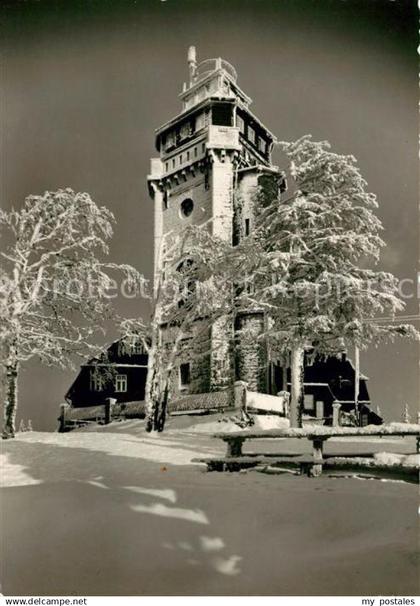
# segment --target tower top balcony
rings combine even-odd
[[[196,68],[193,82],[190,82],[190,86],[197,81],[201,80],[209,75],[213,72],[220,70],[224,70],[231,79],[235,82],[237,81],[238,77],[237,73],[234,67],[227,61],[219,57],[219,58],[208,59],[204,60],[197,65]]]
[[[195,47],[191,46],[188,50],[189,81],[183,85],[183,90],[180,96],[183,106],[183,111],[187,111],[208,97],[223,99],[238,99],[246,106],[250,105],[252,101],[240,88],[237,84],[237,73],[234,67],[227,61],[221,58],[205,59],[198,64]]]

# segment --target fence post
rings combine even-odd
[[[247,403],[247,383],[243,381],[236,381],[234,384],[234,405],[235,409],[243,409],[246,413]]]
[[[105,421],[104,419],[105,424],[107,424],[111,423],[112,419],[112,409],[113,405],[118,401],[114,398],[107,397],[105,403]]]
[[[282,390],[277,393],[277,397],[281,398],[282,400],[282,411],[286,419],[290,417],[290,394],[287,390]]]
[[[340,424],[340,412],[341,406],[340,402],[336,401],[334,401],[332,405],[333,411],[333,418],[332,423],[333,427],[338,427]]]
[[[60,415],[58,419],[59,421],[59,425],[58,432],[65,432],[66,430],[66,414],[69,408],[70,408],[69,404],[65,403],[61,403],[60,406]]]

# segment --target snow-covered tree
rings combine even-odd
[[[159,267],[151,296],[151,320],[147,322],[140,318],[123,321],[121,327],[123,339],[128,345],[140,340],[148,354],[148,371],[146,389],[147,431],[162,431],[164,427],[173,373],[183,356],[196,359],[210,354],[210,340],[206,345],[206,336],[214,323],[233,313],[233,260],[230,246],[210,233],[207,225],[197,226],[190,225],[177,237],[169,234],[163,239],[160,249]]]
[[[32,432],[33,430],[32,422],[31,419],[28,419],[27,430],[28,432]]]
[[[84,355],[98,350],[92,341],[93,334],[114,312],[110,302],[109,290],[114,284],[113,276],[119,271],[132,289],[137,289],[141,279],[132,266],[107,263],[102,259],[108,254],[108,242],[112,236],[114,217],[110,211],[94,202],[88,194],[65,189],[36,196],[28,196],[20,210],[0,211],[0,225],[7,248],[1,254],[4,262],[0,270],[1,295],[0,302],[0,324],[1,360],[5,384],[4,428],[3,437],[13,437],[15,433],[15,420],[17,405],[17,384],[20,365],[33,357],[37,357],[45,364],[63,366],[72,365],[73,354]]]
[[[332,354],[344,351],[350,343],[364,349],[370,344],[400,336],[419,337],[412,326],[376,323],[373,318],[378,315],[393,316],[405,306],[398,296],[397,281],[392,274],[367,268],[369,262],[377,263],[384,242],[381,237],[382,225],[374,213],[377,203],[375,195],[370,193],[353,156],[332,153],[328,141],[314,142],[309,135],[294,142],[281,142],[280,146],[290,162],[289,171],[294,185],[286,197],[260,191],[255,200],[256,229],[251,238],[245,239],[242,245],[244,258],[248,261],[247,270],[254,283],[252,292],[243,294],[244,303],[264,309],[268,318],[266,335],[271,351],[290,352],[291,384],[291,426],[300,426],[303,403],[303,376],[305,351],[310,350],[319,354]]]
[[[27,431],[23,418],[22,420],[21,418],[18,431],[21,433]]]

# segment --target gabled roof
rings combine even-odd
[[[91,358],[85,363],[81,365],[81,369],[88,367],[124,367],[143,368],[147,367],[148,355],[143,349],[143,353],[119,353],[119,346],[123,339],[119,339],[104,347],[103,353],[101,357],[95,357]],[[65,395],[65,399],[69,398],[76,383],[77,383],[81,370],[78,374],[70,386]]]

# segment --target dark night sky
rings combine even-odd
[[[88,192],[115,213],[118,223],[112,248],[113,261],[130,263],[149,276],[152,264],[152,203],[148,198],[146,182],[150,157],[154,155],[153,130],[180,110],[178,95],[187,76],[186,51],[189,44],[196,44],[200,59],[221,56],[237,67],[240,86],[255,100],[252,109],[280,139],[294,139],[306,133],[331,142],[335,151],[355,154],[372,191],[378,194],[387,247],[380,266],[402,277],[415,279],[418,240],[417,191],[417,17],[415,1],[385,0],[228,0],[190,0],[60,1],[1,2],[1,24],[3,65],[2,130],[2,205],[19,207],[26,195],[67,186]],[[371,396],[388,418],[400,418],[403,403],[408,402],[413,415],[418,405],[418,344],[400,342],[362,354],[362,370],[370,376]],[[75,373],[47,369],[30,362],[20,377],[21,415],[32,418],[36,429],[54,429],[58,406]],[[132,302],[121,307],[129,316],[143,312],[145,305]],[[418,312],[418,300],[410,300],[407,311]]]

